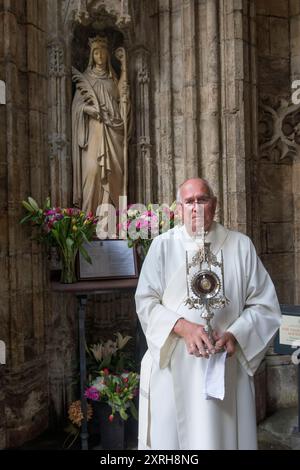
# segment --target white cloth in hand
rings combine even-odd
[[[205,399],[210,399],[214,398],[218,399],[223,400],[225,395],[225,364],[227,352],[226,351],[222,353],[217,353],[209,357],[207,366],[204,378],[204,391]]]

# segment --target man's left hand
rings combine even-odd
[[[226,351],[228,356],[229,357],[233,356],[236,351],[236,347],[237,341],[235,337],[232,333],[228,332],[224,332],[220,337],[219,336],[215,344],[215,347],[216,351],[220,350],[224,348],[225,348]]]

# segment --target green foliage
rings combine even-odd
[[[89,380],[93,380],[99,373],[103,369],[108,368],[113,373],[119,374],[126,370],[136,370],[136,365],[130,353],[126,348],[127,344],[131,340],[131,336],[122,336],[119,332],[115,334],[116,338],[115,340],[110,339],[104,342],[99,342],[86,348],[87,352],[87,368],[89,376]]]
[[[97,220],[92,213],[87,214],[79,209],[73,208],[69,208],[51,207],[50,199],[48,197],[41,209],[32,197],[28,197],[28,201],[22,201],[23,206],[27,212],[26,216],[21,220],[21,224],[30,222],[33,226],[35,230],[35,239],[39,242],[43,243],[49,246],[53,246],[58,248],[62,258],[65,260],[72,259],[76,256],[78,249],[85,259],[91,263],[91,260],[82,244],[91,240],[95,234]]]
[[[118,412],[123,420],[127,420],[130,412],[137,419],[137,412],[133,401],[138,392],[139,376],[134,370],[136,366],[132,358],[130,353],[126,351],[126,347],[131,338],[130,336],[123,336],[118,332],[114,341],[110,339],[105,342],[99,342],[87,348],[87,360],[88,380],[89,386],[86,391],[86,397],[92,400],[104,402],[108,404],[111,408],[111,419]]]

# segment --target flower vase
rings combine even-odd
[[[94,401],[93,404],[93,409],[94,413],[93,416],[94,426],[100,433],[100,438],[101,446],[103,450],[124,450],[125,446],[125,423],[118,413],[115,414],[113,421],[108,420],[111,413],[111,407],[106,403]]]
[[[63,283],[68,284],[76,282],[75,263],[76,257],[78,250],[74,251],[74,252],[66,254],[61,253],[61,260],[62,266],[60,282]]]
[[[151,244],[152,240],[144,240],[144,243],[137,243],[136,246],[136,250],[138,257],[138,269],[140,273],[142,266],[147,254]]]

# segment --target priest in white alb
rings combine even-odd
[[[147,340],[148,349],[142,361],[141,369],[139,413],[139,449],[168,450],[202,450],[257,449],[255,397],[253,376],[265,354],[280,324],[281,313],[273,283],[257,255],[251,240],[245,235],[225,228],[213,220],[217,202],[208,181],[198,178],[192,178],[183,183],[178,190],[178,209],[184,223],[155,238],[152,243],[143,265],[136,294],[137,313]],[[210,243],[210,248],[215,256],[223,255],[225,291],[229,302],[225,307],[214,311],[212,322],[215,341],[210,340],[204,328],[205,322],[197,308],[189,308],[185,303],[187,295],[186,253],[199,251],[197,232],[200,213],[199,207],[204,208],[204,219],[205,241]]]

